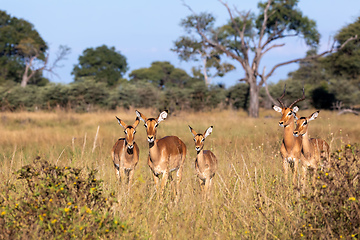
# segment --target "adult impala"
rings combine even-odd
[[[176,171],[177,180],[176,181],[176,195],[179,196],[179,186],[181,181],[184,161],[186,156],[186,145],[176,136],[167,136],[160,139],[156,139],[157,129],[160,122],[166,119],[168,114],[166,111],[161,112],[157,118],[148,118],[138,111],[136,110],[137,115],[145,124],[146,129],[147,133],[147,139],[149,144],[149,148],[148,165],[152,171],[155,184],[158,191],[161,196],[163,192],[168,179],[171,172]],[[161,183],[159,187],[160,175],[162,174]]]
[[[277,99],[281,106],[281,107],[274,105],[273,108],[276,111],[282,114],[282,116],[279,122],[279,126],[284,128],[283,136],[283,140],[280,151],[283,161],[283,167],[285,175],[286,181],[288,178],[288,170],[289,164],[293,164],[293,183],[296,187],[297,183],[297,175],[299,159],[303,157],[301,152],[302,148],[302,141],[301,137],[297,138],[293,134],[295,123],[294,116],[299,109],[295,104],[305,99],[305,94],[303,88],[303,96],[295,101],[287,107],[285,105],[281,100],[285,95],[286,84],[282,96]]]
[[[212,178],[214,177],[217,167],[217,159],[215,155],[209,150],[203,150],[205,139],[212,133],[213,126],[209,127],[203,134],[197,134],[189,125],[190,132],[194,135],[195,148],[197,155],[195,162],[195,167],[203,192],[203,198],[206,199],[210,190],[212,182]]]
[[[121,183],[124,184],[127,179],[128,183],[128,190],[130,190],[131,185],[134,173],[134,170],[139,160],[139,150],[138,146],[135,142],[134,138],[135,136],[136,130],[135,130],[138,125],[140,121],[138,117],[136,119],[133,125],[126,125],[120,118],[116,117],[120,126],[124,127],[125,138],[120,138],[115,144],[112,149],[111,153],[114,165],[117,171],[117,174],[119,178]]]
[[[309,167],[314,169],[318,169],[317,168],[320,162],[321,158],[326,159],[327,163],[330,159],[330,150],[329,146],[327,142],[321,139],[317,139],[313,138],[309,139],[308,128],[309,122],[316,119],[320,111],[313,112],[309,117],[302,117],[298,118],[298,117],[294,115],[296,122],[296,127],[293,133],[294,136],[299,138],[302,137],[302,149],[305,159],[301,162],[303,162],[302,166],[303,170],[303,184],[305,184],[306,177],[307,171]]]

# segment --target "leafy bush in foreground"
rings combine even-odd
[[[0,233],[0,239],[26,238],[33,237],[66,239],[73,238],[84,238],[88,239],[99,238],[112,238],[121,236],[128,227],[125,223],[122,223],[111,214],[111,210],[114,201],[104,197],[102,193],[101,182],[95,178],[96,170],[91,170],[85,178],[79,169],[64,167],[59,167],[42,160],[38,157],[32,165],[25,166],[16,172],[17,178],[20,179],[22,184],[13,184],[7,187],[1,195],[6,196],[0,200],[1,205],[0,228],[3,229]]]
[[[324,170],[319,169],[316,175],[316,183],[311,193],[303,196],[301,205],[303,205],[303,212],[299,236],[314,239],[322,239],[326,238],[337,239],[343,238],[350,239],[358,239],[360,236],[360,207],[359,203],[360,197],[360,151],[354,146],[348,144],[342,149],[336,151],[331,157],[331,168]]]

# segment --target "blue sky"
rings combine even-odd
[[[15,17],[22,18],[32,23],[41,36],[50,45],[50,58],[54,56],[59,45],[67,45],[72,49],[71,54],[62,63],[63,67],[55,70],[59,77],[53,76],[48,76],[53,82],[68,83],[74,81],[71,72],[79,57],[85,49],[91,47],[95,48],[104,44],[110,47],[113,46],[126,57],[130,69],[127,74],[136,69],[150,66],[153,61],[169,61],[176,67],[182,68],[190,74],[191,66],[199,64],[194,62],[188,63],[180,61],[175,53],[169,50],[173,47],[174,41],[180,36],[185,34],[179,24],[181,20],[192,13],[183,4],[182,0],[136,0],[132,1],[110,0],[97,1],[93,0],[0,0],[0,9]],[[317,28],[321,35],[321,50],[328,49],[332,42],[331,38],[341,28],[354,21],[360,14],[360,0],[300,0],[299,7],[303,13],[311,19],[316,20]],[[277,63],[304,56],[307,48],[304,41],[297,39],[286,43],[285,47],[276,49],[265,56],[262,63],[269,70]],[[217,0],[190,0],[184,1],[196,12],[210,12],[217,18],[216,25],[226,24],[228,14],[224,6]],[[243,77],[241,66],[235,63],[238,69],[222,78],[213,79],[212,83],[225,83],[227,87],[236,84],[237,80]],[[257,1],[249,0],[223,0],[231,6],[235,6],[239,10],[249,10],[257,12]],[[287,73],[297,69],[298,64],[292,64],[286,67],[279,68],[269,80],[271,83],[287,77]]]

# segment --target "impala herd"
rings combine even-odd
[[[115,169],[121,183],[128,182],[128,191],[130,191],[135,168],[139,160],[139,148],[134,139],[136,129],[141,119],[144,123],[147,134],[147,139],[149,146],[148,165],[152,172],[157,191],[161,196],[169,178],[172,179],[171,172],[176,172],[176,198],[180,193],[179,189],[187,150],[185,144],[176,136],[167,136],[160,139],[156,139],[157,128],[161,122],[167,118],[167,111],[161,112],[157,118],[148,118],[140,112],[136,110],[137,117],[133,125],[127,125],[120,119],[116,117],[120,126],[124,127],[125,138],[120,138],[113,147],[111,153]],[[297,187],[297,174],[300,162],[301,163],[303,172],[302,171],[301,183],[305,188],[305,181],[307,172],[309,168],[316,169],[324,158],[327,163],[330,161],[330,151],[329,146],[323,139],[309,139],[308,134],[308,126],[309,122],[317,118],[319,111],[315,112],[308,117],[299,117],[297,113],[299,109],[295,104],[305,99],[304,88],[303,91],[303,96],[295,101],[287,107],[281,100],[285,95],[285,85],[283,95],[277,99],[281,107],[277,106],[273,106],[274,110],[282,114],[279,125],[284,128],[282,145],[280,151],[283,162],[283,168],[286,180],[288,179],[289,165],[293,173],[293,184]],[[217,157],[209,150],[203,150],[205,140],[212,132],[213,126],[209,127],[203,134],[197,132],[189,126],[189,129],[192,134],[197,154],[195,161],[195,170],[201,186],[203,198],[209,197],[210,188],[217,169]]]

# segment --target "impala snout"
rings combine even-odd
[[[197,146],[196,145],[195,149],[198,153],[201,149],[201,147]]]
[[[148,142],[150,143],[154,142],[154,137],[152,136],[148,136]]]
[[[128,144],[128,149],[133,149],[134,145],[132,144]]]
[[[297,137],[300,135],[298,131],[294,131],[293,134],[296,138]]]
[[[284,126],[284,121],[279,121],[279,126],[282,127]]]

